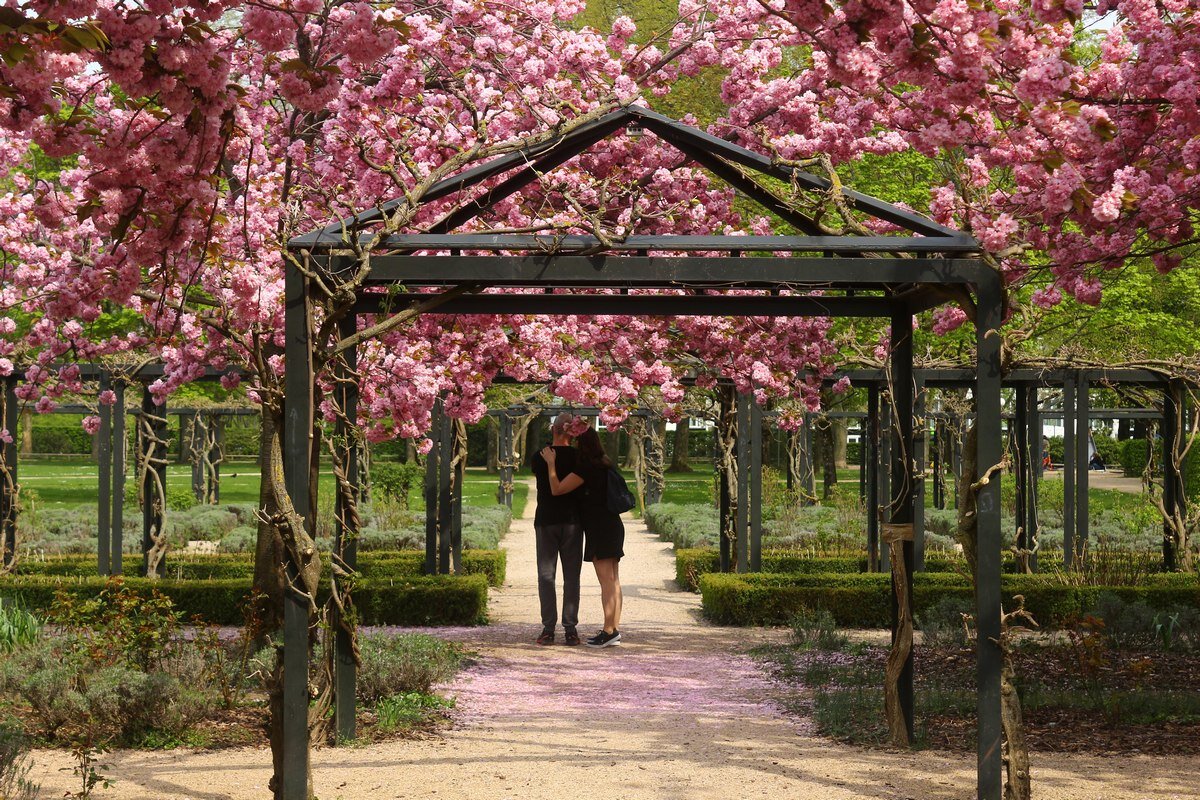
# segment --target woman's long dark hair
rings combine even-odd
[[[612,463],[605,451],[598,434],[594,429],[588,428],[577,440],[580,454],[584,462],[594,467],[611,467]]]

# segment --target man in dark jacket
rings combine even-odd
[[[558,620],[556,581],[557,564],[561,558],[563,573],[562,621],[568,646],[580,644],[577,631],[580,587],[580,575],[583,557],[583,533],[578,510],[578,490],[559,496],[552,495],[546,460],[535,450],[531,464],[536,480],[537,504],[534,520],[537,557],[539,594],[543,631],[536,640],[539,645],[553,644]],[[551,428],[559,475],[570,474],[576,462],[578,453],[570,445],[569,428],[575,419],[572,415],[564,413],[556,417]]]

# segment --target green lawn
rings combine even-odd
[[[67,461],[20,461],[19,478],[25,502],[34,504],[41,509],[57,508],[62,509],[96,505],[98,497],[98,471],[96,465],[85,459]],[[223,465],[221,479],[221,501],[233,504],[253,504],[258,502],[260,475],[258,465],[249,462]],[[496,501],[498,477],[484,471],[467,471],[464,487],[464,505],[493,505]],[[168,492],[190,492],[191,468],[184,464],[171,464],[167,471]],[[321,472],[319,495],[323,501],[331,502],[334,486],[332,472]],[[520,515],[528,496],[528,488],[520,480],[514,488],[514,515]],[[422,508],[424,503],[419,486],[411,497],[412,508]],[[132,471],[128,480],[133,483]]]

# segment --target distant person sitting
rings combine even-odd
[[[1089,430],[1088,439],[1088,444],[1089,470],[1106,470],[1105,464],[1100,455],[1093,436]]]
[[[580,644],[577,628],[580,597],[580,578],[583,559],[584,534],[580,520],[578,491],[555,496],[549,478],[549,468],[546,460],[539,451],[533,456],[531,466],[536,479],[537,503],[534,520],[538,576],[538,588],[543,629],[536,641],[539,645],[553,645],[558,618],[556,576],[558,561],[562,561],[563,579],[562,623],[565,630],[565,643],[572,646]],[[570,444],[570,429],[576,419],[573,415],[564,413],[557,416],[552,425],[552,450],[559,469],[565,472],[574,471],[577,461],[577,452]]]

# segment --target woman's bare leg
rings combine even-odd
[[[619,559],[611,559],[611,586],[610,590],[613,600],[613,613],[612,622],[614,630],[619,630],[623,604],[623,598],[619,575]]]
[[[602,604],[604,615],[604,632],[611,633],[616,630],[617,610],[617,592],[615,588],[614,559],[596,559],[593,564],[601,586]]]

